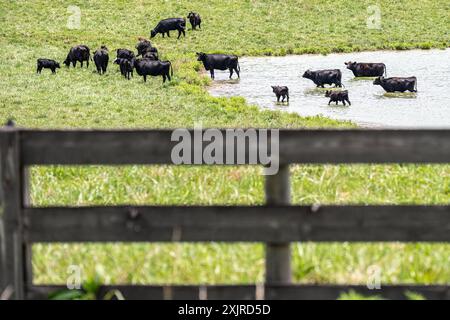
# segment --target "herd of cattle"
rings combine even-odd
[[[157,48],[153,46],[149,40],[139,37],[139,41],[135,47],[137,51],[137,55],[131,50],[124,48],[116,49],[116,58],[113,63],[119,65],[120,73],[127,79],[133,76],[134,69],[138,75],[142,76],[145,83],[148,76],[162,76],[164,84],[167,78],[170,81],[173,74],[173,69],[170,61],[160,61]],[[109,60],[109,49],[104,45],[95,51],[92,58],[90,48],[86,45],[78,45],[71,48],[66,58],[63,63],[67,67],[76,67],[78,61],[82,69],[85,62],[88,69],[90,61],[94,61],[98,73],[103,74],[107,71]],[[164,37],[166,34],[170,38],[170,31],[177,30],[179,39],[181,35],[185,36],[186,22],[186,18],[168,18],[160,21],[155,28],[151,30],[150,37],[153,38],[160,33]],[[50,69],[52,73],[56,73],[56,69],[60,68],[60,64],[54,60],[43,58],[37,59],[37,73],[41,73],[42,69]],[[187,17],[194,31],[197,27],[201,29],[201,18],[199,14],[194,12],[190,12]]]
[[[143,77],[145,83],[148,76],[162,76],[165,83],[167,77],[170,82],[173,69],[170,61],[163,61],[159,60],[158,51],[147,39],[140,38],[136,48],[138,53],[137,55],[131,50],[123,48],[116,50],[116,58],[113,63],[119,65],[120,71],[123,76],[128,79],[133,75],[133,70],[136,70],[137,74]],[[78,45],[71,48],[63,64],[69,67],[71,64],[74,68],[79,61],[81,68],[85,62],[88,69],[89,62],[93,60],[96,66],[98,74],[104,74],[107,70],[109,62],[109,49],[105,46],[101,46],[101,48],[95,51],[92,60],[90,48],[85,45]],[[60,64],[52,59],[37,59],[37,72],[40,74],[43,68],[51,69],[52,73],[56,73],[56,69],[60,68]]]
[[[380,85],[386,92],[403,92],[408,91],[413,92],[417,92],[417,81],[416,77],[397,77],[385,78],[386,74],[386,65],[383,63],[369,63],[345,62],[346,68],[352,71],[355,77],[376,77],[373,83],[375,85]],[[342,73],[340,69],[329,69],[325,70],[318,70],[314,71],[310,70],[305,71],[302,77],[312,80],[316,86],[324,88],[325,84],[337,87],[342,87]],[[348,90],[337,91],[327,90],[325,93],[325,97],[329,98],[328,106],[333,102],[337,104],[341,101],[345,107],[346,102],[351,105],[349,98]],[[289,90],[287,86],[272,86],[273,93],[275,93],[278,102],[282,102],[286,101],[289,102]]]
[[[355,77],[376,77],[372,84],[379,85],[387,92],[403,92],[408,91],[413,92],[417,92],[417,81],[416,77],[396,77],[384,78],[387,74],[385,63],[369,63],[345,62],[346,68],[352,71]],[[303,75],[303,77],[311,80],[315,83],[317,87],[324,87],[325,84],[331,85],[333,84],[337,87],[342,87],[342,74],[340,69],[332,69],[330,70],[319,70],[315,71],[307,70]],[[336,91],[327,90],[324,96],[330,98],[328,105],[332,102],[342,102],[345,107],[347,101],[349,105],[351,105],[348,94],[348,90]]]
[[[167,78],[170,82],[174,72],[170,61],[160,61],[157,48],[147,39],[140,37],[136,47],[137,55],[131,50],[123,48],[116,50],[116,59],[112,62],[118,65],[122,76],[129,80],[133,75],[134,70],[146,81],[148,76],[162,76],[164,84]],[[382,63],[368,63],[346,62],[346,68],[352,71],[355,77],[376,77],[373,84],[381,86],[386,92],[417,92],[417,77],[394,77],[386,78],[386,65]],[[89,68],[89,62],[93,60],[99,74],[104,74],[107,70],[109,62],[109,51],[106,45],[95,51],[92,60],[90,47],[83,45],[78,45],[71,48],[63,63],[66,67],[75,66],[79,61],[82,68],[85,61]],[[203,63],[205,69],[210,72],[211,78],[215,78],[214,70],[230,70],[229,78],[231,79],[234,71],[240,78],[240,68],[237,55],[215,54],[209,54],[197,52],[197,60]],[[303,77],[312,80],[316,86],[324,88],[324,84],[342,88],[342,72],[338,69],[329,69],[327,70],[308,70],[304,72]],[[178,39],[181,35],[185,36],[186,24],[186,18],[168,18],[160,21],[155,28],[151,30],[149,37],[153,38],[158,34],[170,36],[170,31],[178,30]],[[337,91],[327,90],[325,96],[330,98],[329,103],[333,102],[351,105],[348,94],[348,90]],[[60,64],[54,60],[41,58],[37,62],[37,73],[41,73],[42,69],[46,68],[55,73]],[[285,86],[271,86],[278,100],[289,102],[289,89]],[[201,18],[198,13],[190,12],[187,17],[193,30],[201,27]]]
[[[387,72],[385,63],[369,63],[345,62],[346,68],[352,71],[355,77],[376,77],[372,84],[379,85],[387,92],[403,92],[408,91],[413,92],[417,92],[417,79],[415,76],[409,77],[394,77],[386,78]],[[342,74],[340,69],[329,69],[327,70],[318,70],[314,71],[308,70],[304,72],[303,77],[312,80],[316,86],[324,88],[324,84],[333,85],[336,87],[342,87]],[[347,101],[350,106],[351,104],[349,98],[348,90],[337,91],[327,90],[324,96],[330,98],[328,104],[335,101],[336,105],[341,101],[345,107]],[[283,90],[288,97],[288,87],[272,87],[277,97],[277,101],[279,101],[279,90]],[[284,103],[284,96],[282,101]]]

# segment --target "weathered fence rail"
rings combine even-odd
[[[93,207],[34,207],[29,200],[28,168],[34,165],[85,165],[172,164],[171,152],[176,142],[171,141],[171,130],[134,131],[97,131],[93,130],[59,131],[24,130],[4,127],[0,132],[0,293],[6,289],[12,291],[12,298],[45,298],[48,293],[60,286],[37,286],[33,284],[31,268],[31,244],[42,242],[157,242],[177,241],[266,242],[266,280],[264,285],[208,286],[117,286],[127,298],[164,299],[309,299],[313,298],[332,299],[351,289],[364,294],[381,294],[388,298],[403,299],[407,290],[420,293],[431,299],[450,299],[450,285],[423,286],[411,285],[383,286],[381,290],[369,290],[365,286],[337,285],[291,285],[290,252],[289,243],[297,241],[357,241],[450,242],[450,206],[316,206],[290,206],[289,164],[388,163],[450,163],[450,130],[279,130],[279,157],[280,169],[277,175],[266,176],[266,206],[115,206]],[[258,148],[247,141],[246,153]],[[100,291],[111,289],[105,286]]]
[[[248,206],[228,207],[216,206],[210,207],[176,206],[172,207],[144,206],[138,207],[29,208],[24,210],[25,240],[32,242],[97,242],[118,241],[122,242],[171,241],[200,242],[209,241],[238,242],[266,242],[277,243],[301,241],[358,241],[362,242],[385,241],[435,241],[450,242],[450,206],[335,206],[314,207],[302,206]]]

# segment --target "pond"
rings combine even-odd
[[[216,71],[216,79],[208,91],[215,96],[242,96],[251,104],[270,109],[297,113],[303,116],[321,115],[338,120],[350,120],[362,126],[369,127],[426,128],[450,128],[450,90],[448,85],[450,76],[450,49],[438,50],[384,51],[321,55],[295,55],[280,57],[240,57],[241,79],[228,80],[228,71]],[[387,67],[387,76],[416,76],[418,93],[387,93],[379,86],[373,85],[373,78],[354,78],[353,73],[343,64],[347,61],[368,62],[384,62]],[[328,100],[325,96],[325,89],[317,89],[312,81],[301,77],[306,69],[337,69],[342,70],[342,81],[349,93],[352,106],[328,105]],[[277,103],[270,85],[281,85],[290,87],[290,104]]]

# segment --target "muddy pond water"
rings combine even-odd
[[[322,115],[333,119],[350,120],[362,126],[375,127],[422,128],[450,128],[450,50],[436,50],[384,51],[321,55],[295,55],[280,57],[240,57],[241,79],[228,80],[228,71],[216,71],[215,81],[208,89],[213,96],[242,96],[251,104],[270,109],[297,113],[303,116]],[[384,62],[387,67],[387,76],[416,76],[418,93],[387,93],[379,86],[373,85],[373,78],[355,78],[352,72],[343,64],[347,61],[368,62]],[[326,89],[317,89],[312,81],[301,77],[305,70],[330,69],[340,68],[342,72],[342,81],[349,93],[352,106],[328,105],[328,98],[324,97]],[[290,87],[290,104],[277,103],[270,85],[281,85]]]

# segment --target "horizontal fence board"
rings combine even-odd
[[[195,242],[218,241],[231,242],[267,242],[278,243],[300,241],[359,241],[363,242],[382,241],[403,241],[407,242],[450,241],[450,206],[291,206],[181,206],[177,207],[161,206],[124,207],[114,206],[112,207],[76,207],[28,208],[24,209],[25,221],[25,239],[29,242],[164,242],[172,241]]]
[[[109,285],[107,286],[101,286],[97,294],[97,299],[102,299],[106,294],[112,290],[119,290],[124,297],[128,300],[203,300],[207,299],[212,300],[255,300],[257,291],[255,285],[215,285],[209,286],[187,285]],[[36,285],[28,289],[27,296],[28,299],[47,299],[49,295],[67,289],[64,285]]]
[[[386,299],[399,300],[408,299],[407,293],[414,293],[421,294],[424,298],[432,300],[450,300],[450,286],[446,285],[382,285],[380,289],[370,289],[364,285],[302,285],[280,286],[268,286],[265,290],[265,299],[270,300],[283,300],[288,299],[311,300],[321,299],[326,300],[336,300],[344,294],[352,291],[367,297],[376,296]]]
[[[294,285],[283,285],[275,286],[269,285],[258,287],[254,285],[209,285],[205,286],[191,285],[153,286],[155,285],[123,285],[101,286],[97,298],[102,299],[110,290],[119,290],[126,300],[198,300],[202,299],[217,300],[253,300],[257,298],[269,300],[283,299],[292,300],[311,300],[315,299],[328,300],[334,300],[340,298],[344,294],[352,291],[368,297],[372,296],[376,296],[388,299],[399,300],[408,299],[407,292],[419,294],[425,298],[431,300],[450,300],[450,286],[446,285],[382,285],[380,289],[369,290],[365,285]],[[48,285],[34,286],[27,290],[27,299],[46,299],[50,294],[66,288],[64,286]]]
[[[355,129],[351,130],[279,130],[280,163],[329,163],[333,164],[344,163],[446,163],[450,162],[450,130],[365,130]],[[112,131],[90,130],[61,131],[55,130],[21,130],[22,161],[24,165],[79,164],[100,164],[107,165],[130,164],[172,164],[171,155],[172,149],[178,142],[171,142],[172,130],[160,130],[144,131],[120,130]],[[253,143],[246,151],[250,148],[254,151],[257,146]]]

